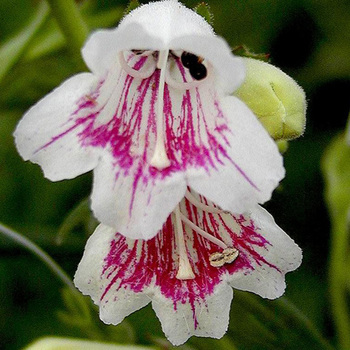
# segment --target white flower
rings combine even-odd
[[[159,231],[169,215],[183,198],[188,186],[229,212],[242,213],[258,203],[265,202],[284,175],[282,160],[275,144],[250,110],[238,99],[230,95],[244,80],[244,67],[241,60],[233,55],[224,40],[216,36],[208,23],[201,17],[174,0],[145,4],[127,15],[116,29],[98,31],[91,36],[82,51],[84,60],[92,72],[79,74],[69,79],[30,109],[20,122],[15,132],[17,148],[23,159],[40,164],[46,177],[54,181],[72,178],[94,169],[92,208],[99,221],[132,238],[151,238]]]
[[[191,335],[219,338],[223,336],[228,327],[230,306],[233,295],[232,288],[253,292],[265,298],[273,299],[282,295],[285,288],[284,276],[289,271],[296,269],[301,263],[301,249],[275,223],[271,215],[259,206],[244,215],[233,215],[222,211],[205,198],[189,190],[174,212],[169,216],[162,229],[152,240],[134,240],[123,236],[114,229],[104,225],[99,226],[89,240],[75,276],[75,284],[83,294],[89,295],[100,308],[100,318],[107,324],[118,324],[128,315],[151,302],[153,308],[161,322],[164,333],[174,345],[182,345]]]

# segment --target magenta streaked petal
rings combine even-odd
[[[192,169],[188,172],[188,185],[197,192],[208,198],[224,209],[236,213],[242,213],[259,203],[263,203],[270,199],[272,192],[284,175],[283,160],[274,142],[251,111],[237,98],[228,96],[214,103],[220,114],[222,127],[217,126],[215,140],[225,140],[226,144],[218,143],[217,150],[221,151],[220,159],[210,171],[205,171],[204,167]],[[207,111],[210,107],[206,105],[203,109]]]
[[[284,174],[281,158],[275,145],[253,114],[245,105],[233,97],[225,97],[215,78],[215,70],[210,62],[206,62],[208,74],[204,80],[196,81],[181,63],[181,59],[173,52],[169,53],[162,77],[161,72],[156,66],[160,53],[150,51],[146,56],[129,50],[116,57],[114,64],[97,82],[91,75],[80,75],[68,81],[33,108],[19,125],[16,135],[18,145],[31,143],[33,154],[30,159],[41,164],[47,176],[54,180],[73,177],[94,168],[94,185],[92,199],[93,210],[101,222],[132,238],[150,238],[154,236],[184,194],[187,185],[225,209],[240,213],[257,204],[266,201]],[[152,160],[160,148],[165,155],[165,167],[159,159],[155,164]],[[40,110],[51,115],[42,122]],[[29,133],[23,126],[32,124]],[[40,132],[36,131],[32,121],[38,121],[35,125]],[[191,89],[180,88],[185,83]],[[53,126],[47,124],[54,118]]]
[[[236,162],[229,155],[231,131],[227,125],[228,117],[222,113],[219,99],[211,76],[199,86],[191,90],[178,90],[165,85],[164,96],[164,117],[165,147],[171,165],[161,171],[150,165],[156,143],[156,109],[158,101],[159,70],[155,71],[150,77],[142,80],[132,77],[119,68],[109,72],[93,92],[76,102],[76,108],[71,118],[76,123],[57,135],[43,147],[53,146],[57,140],[67,138],[71,133],[76,138],[82,149],[104,149],[104,153],[100,158],[100,164],[95,168],[92,207],[99,220],[127,236],[134,238],[150,238],[156,234],[172,210],[184,195],[186,182],[192,183],[191,176],[198,180],[198,187],[202,184],[197,175],[200,173],[204,181],[220,172],[224,165],[229,168],[222,176],[226,177],[234,173],[231,180],[239,182],[248,182],[248,189],[253,193],[260,192],[255,188]],[[128,63],[135,71],[148,70],[154,63],[154,56],[140,56],[129,54]],[[178,79],[189,79],[176,58],[171,73]],[[235,203],[244,203],[241,196],[237,195],[230,185]],[[256,202],[253,196],[249,203]],[[243,144],[243,138],[237,138]],[[242,163],[248,160],[243,157]],[[217,188],[219,182],[212,187]],[[219,186],[219,194],[223,191]],[[245,142],[250,143],[249,137]]]
[[[98,82],[92,74],[88,73],[82,73],[71,78],[41,100],[26,113],[18,125],[14,134],[18,151],[25,160],[30,160],[35,163],[39,164],[42,168],[46,177],[53,181],[72,178],[91,170],[97,165],[100,150],[91,147],[83,148],[80,145],[76,136],[83,129],[83,125],[78,124],[74,116],[78,101],[91,93],[96,87]]]
[[[248,271],[241,271],[241,273],[232,274],[229,279],[231,286],[237,289],[253,292],[265,298],[272,299],[278,298],[284,293],[286,285],[284,278],[285,274],[296,269],[300,266],[302,259],[302,251],[298,246],[275,222],[273,218],[264,208],[257,206],[250,214],[250,225],[246,227],[245,235],[254,239],[253,243],[248,240],[248,244],[254,249],[254,253],[263,257],[264,261],[256,259],[254,263],[254,268]],[[259,245],[253,235],[251,234],[252,230],[259,233],[263,239],[268,243],[268,245],[262,244]]]
[[[278,227],[270,216],[263,209],[258,208],[249,215],[235,215],[224,213],[210,213],[184,199],[179,206],[183,215],[196,225],[229,246],[236,248],[240,252],[235,261],[218,268],[211,265],[209,258],[214,253],[223,250],[183,223],[185,242],[190,263],[194,273],[194,278],[186,280],[178,279],[179,254],[174,212],[170,215],[158,235],[149,240],[132,240],[101,224],[89,241],[75,277],[75,283],[84,294],[89,294],[100,307],[103,320],[115,324],[120,322],[119,307],[124,318],[128,311],[143,307],[150,299],[162,325],[164,331],[173,344],[180,344],[192,335],[218,337],[223,335],[227,327],[229,305],[233,295],[228,287],[228,283],[239,289],[248,290],[270,299],[276,298],[283,293],[285,286],[284,277],[287,272],[297,268],[301,260],[301,251],[293,241]],[[135,308],[130,306],[126,312],[121,305],[126,297],[135,300]],[[212,203],[191,191],[202,204],[214,207]]]
[[[156,235],[163,225],[169,215],[184,195],[186,188],[185,181],[183,173],[175,173],[168,176],[164,179],[155,177],[150,171],[146,172],[136,160],[128,170],[129,176],[125,176],[125,169],[121,168],[118,164],[114,165],[113,158],[106,155],[100,161],[94,172],[94,177],[92,197],[92,208],[96,217],[102,222],[114,227],[118,231],[131,238],[138,238],[149,239]]]
[[[151,300],[146,294],[136,293],[126,285],[117,292],[105,297],[105,302],[101,304],[100,299],[106,287],[110,282],[106,279],[100,278],[105,256],[103,253],[109,251],[111,243],[115,237],[115,230],[100,224],[86,244],[84,255],[79,265],[74,278],[74,282],[77,287],[83,294],[91,296],[95,304],[100,305],[100,316],[103,321],[108,324],[119,324],[125,317],[148,304]],[[119,253],[123,254],[122,249]]]
[[[172,344],[176,345],[180,345],[186,342],[191,336],[208,337],[220,339],[226,332],[228,327],[229,319],[230,307],[233,296],[232,288],[225,283],[221,283],[215,287],[213,294],[207,296],[205,302],[201,301],[195,301],[193,305],[186,303],[178,303],[175,310],[173,301],[167,298],[157,290],[152,301],[152,306],[161,323],[163,332]],[[192,322],[193,314],[195,308],[197,317],[196,323]]]

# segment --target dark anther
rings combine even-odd
[[[189,69],[189,71],[194,80],[200,80],[204,79],[207,75],[207,71],[206,67],[202,64],[200,63],[196,63],[198,64],[192,65]]]
[[[197,64],[199,60],[199,57],[191,53],[187,52],[184,51],[181,56],[181,61],[184,67],[189,68],[193,65]]]
[[[133,49],[132,52],[136,55],[140,55],[146,51],[144,50]]]

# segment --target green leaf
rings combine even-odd
[[[49,13],[49,9],[46,2],[41,2],[34,16],[27,26],[21,30],[18,34],[11,38],[5,43],[0,47],[0,81],[18,61],[24,52],[30,44],[32,40],[44,23]]]

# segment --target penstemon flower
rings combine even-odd
[[[91,36],[82,51],[84,60],[92,72],[79,74],[69,79],[30,109],[20,122],[15,132],[17,148],[23,159],[40,164],[46,177],[54,181],[72,178],[94,169],[92,209],[101,222],[128,237],[151,239],[160,230],[172,211],[176,210],[188,187],[212,201],[221,208],[236,213],[242,213],[270,198],[272,192],[284,175],[282,160],[275,144],[250,110],[237,98],[230,95],[244,80],[244,66],[241,60],[233,55],[224,40],[215,35],[209,24],[201,17],[174,0],[168,0],[142,6],[127,15],[116,29],[98,31]]]
[[[122,235],[112,228],[101,224],[90,238],[86,246],[84,255],[76,273],[74,282],[83,294],[89,295],[100,308],[100,318],[108,324],[118,324],[128,315],[152,302],[152,306],[161,322],[164,333],[174,345],[182,345],[191,335],[219,338],[223,336],[228,326],[230,305],[233,295],[232,288],[253,292],[265,298],[273,299],[282,295],[285,288],[284,274],[295,269],[301,264],[301,250],[288,235],[276,225],[271,215],[259,205],[245,214],[235,215],[223,211],[206,198],[188,189],[185,198],[181,200],[180,204],[168,218],[162,229],[155,237],[149,240],[133,240]]]

